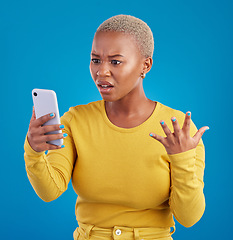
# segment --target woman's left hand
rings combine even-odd
[[[175,117],[171,118],[174,130],[173,134],[164,121],[160,121],[162,127],[167,137],[163,137],[158,135],[154,133],[150,133],[150,136],[157,140],[163,144],[168,154],[174,154],[184,152],[197,147],[198,144],[201,138],[204,133],[209,127],[207,126],[200,128],[193,137],[190,137],[190,128],[191,116],[191,112],[186,112],[184,123],[182,129],[180,129],[179,123]]]

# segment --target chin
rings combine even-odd
[[[112,93],[110,94],[101,94],[102,99],[107,102],[115,102],[121,100],[123,100],[126,96],[122,94],[123,95],[112,94]]]
[[[113,102],[118,100],[119,99],[115,99],[117,98],[115,97],[110,94],[109,95],[107,94],[101,94],[102,99],[107,102]]]
[[[102,96],[102,99],[107,102],[112,102],[117,101],[112,98],[113,97],[108,96]]]

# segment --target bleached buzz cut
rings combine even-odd
[[[150,28],[145,22],[140,19],[130,15],[126,15],[120,14],[122,15],[117,15],[110,18],[106,20],[97,28],[96,33],[102,31],[108,31],[121,32],[132,35],[136,41],[136,42],[141,53],[145,58],[154,56],[153,55],[154,49],[154,41],[153,34]]]

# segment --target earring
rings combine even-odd
[[[99,71],[95,74],[98,76],[99,76]]]
[[[142,73],[141,74],[142,79],[144,79],[146,75],[144,72]]]

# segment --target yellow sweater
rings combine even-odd
[[[118,127],[111,123],[106,114],[103,100],[94,102],[70,108],[61,118],[61,122],[65,127],[63,131],[67,133],[68,137],[64,139],[65,148],[57,150],[50,150],[48,154],[35,152],[30,146],[26,137],[24,147],[25,151],[24,155],[28,177],[38,196],[45,201],[51,201],[57,198],[66,190],[71,177],[74,190],[78,195],[76,206],[76,217],[78,222],[93,224],[99,227],[107,228],[115,226],[142,227],[174,227],[173,215],[182,225],[189,227],[196,223],[204,213],[205,205],[205,200],[203,192],[204,183],[203,183],[205,151],[202,138],[196,148],[177,154],[168,155],[162,144],[148,135],[152,131],[162,136],[166,136],[159,122],[163,119],[173,132],[171,117],[175,116],[182,128],[185,116],[183,112],[173,109],[158,102],[152,115],[143,123],[136,127],[127,129]],[[190,136],[194,136],[197,130],[196,126],[191,122]]]

